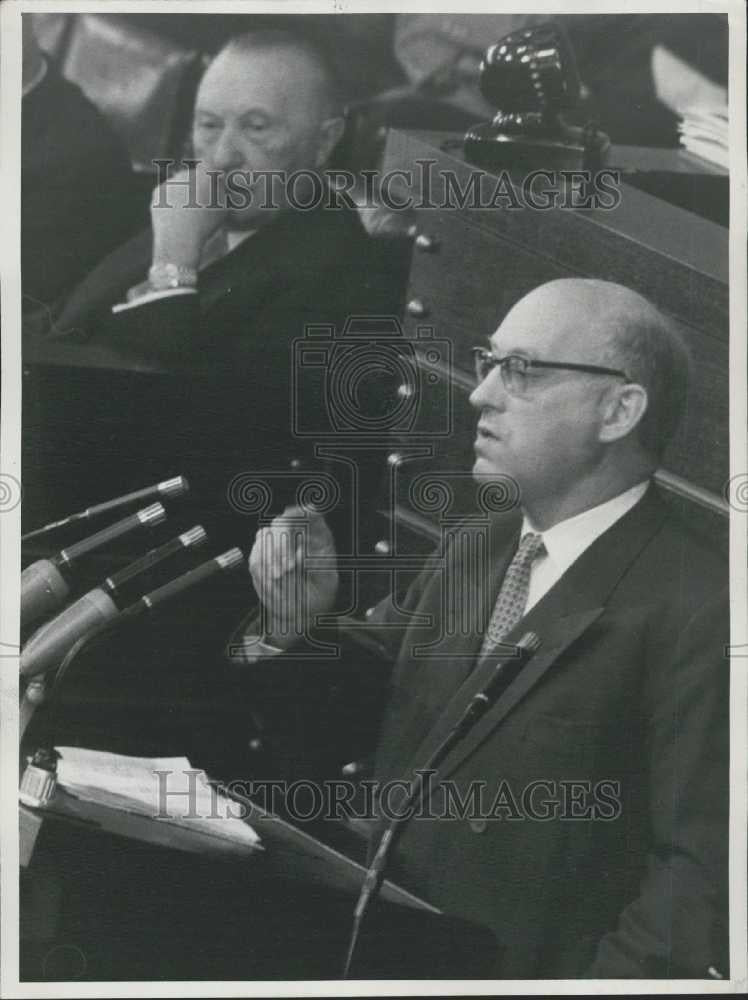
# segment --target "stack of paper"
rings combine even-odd
[[[727,106],[694,106],[683,112],[681,121],[678,126],[682,145],[691,153],[729,170],[729,128]]]
[[[237,806],[210,783],[204,772],[193,768],[187,758],[140,758],[81,748],[57,747],[60,758],[57,765],[57,783],[70,795],[82,800],[147,817],[158,823],[174,824],[251,849],[259,848],[260,840],[253,828],[237,816]]]

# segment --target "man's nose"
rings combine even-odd
[[[475,409],[482,410],[487,408],[501,410],[505,409],[506,393],[499,369],[495,367],[488,374],[476,387],[469,396],[469,402]]]
[[[240,169],[243,165],[243,155],[230,130],[226,129],[221,134],[218,140],[209,152],[210,165],[215,169],[220,170]]]

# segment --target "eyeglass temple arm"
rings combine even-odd
[[[619,376],[625,378],[628,382],[630,380],[627,374],[621,370],[602,366],[590,365],[579,363],[547,362],[531,360],[527,360],[527,364],[532,367],[537,367],[581,371],[581,372],[605,374]]]

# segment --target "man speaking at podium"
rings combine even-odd
[[[376,782],[412,778],[439,734],[443,735],[494,670],[496,651],[532,630],[542,646],[479,723],[446,758],[431,800],[433,813],[481,788],[492,815],[445,810],[442,818],[414,818],[404,827],[390,875],[444,911],[490,927],[496,937],[495,976],[505,978],[720,978],[728,975],[727,888],[728,810],[728,615],[726,563],[679,523],[659,495],[651,477],[687,403],[687,354],[667,320],[643,297],[619,285],[596,280],[564,279],[540,286],[515,305],[476,360],[478,383],[470,399],[478,414],[473,474],[480,482],[515,480],[522,509],[494,519],[489,533],[489,587],[484,588],[456,546],[418,576],[399,607],[384,600],[366,624],[393,666],[374,770]],[[283,656],[272,662],[273,648],[294,655],[288,635],[334,609],[338,578],[335,568],[305,570],[305,557],[334,556],[332,536],[320,516],[309,516],[306,553],[288,546],[288,525],[303,512],[292,508],[258,534],[249,565],[269,626],[260,637],[255,623],[244,628],[245,658],[269,688],[284,669]],[[482,626],[471,636],[446,634],[443,595],[447,585],[473,603]],[[291,599],[303,583],[307,602]]]

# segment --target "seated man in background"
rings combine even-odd
[[[532,630],[542,644],[491,709],[447,758],[434,781],[429,813],[410,819],[396,850],[391,876],[444,911],[490,927],[498,940],[493,974],[507,978],[721,978],[728,974],[727,885],[729,740],[726,646],[729,640],[726,563],[674,517],[651,480],[687,401],[687,352],[667,319],[641,296],[621,286],[597,280],[564,279],[540,286],[514,306],[491,339],[490,350],[476,348],[477,385],[470,399],[479,416],[472,475],[481,483],[516,484],[521,510],[492,518],[486,530],[487,573],[481,577],[468,519],[412,584],[403,602],[382,601],[357,628],[392,666],[373,776],[379,793],[387,781],[409,782],[500,664],[503,650]],[[259,533],[248,564],[265,613],[240,629],[233,660],[251,664],[258,695],[283,685],[279,716],[288,718],[291,690],[286,680],[302,634],[347,644],[355,629],[315,628],[316,616],[333,611],[338,587],[334,543],[322,517],[294,508]],[[316,694],[323,679],[308,663],[296,676],[298,698]],[[445,619],[455,601],[479,624],[469,636]],[[387,816],[381,795],[373,828],[374,848]],[[292,542],[306,517],[306,544]],[[322,742],[336,730],[326,714]],[[399,806],[390,796],[390,817]]]
[[[291,402],[317,408],[324,426],[324,399],[311,379],[300,377],[300,393],[294,393],[294,341],[303,340],[307,323],[341,330],[349,317],[391,312],[395,281],[375,279],[370,264],[371,243],[354,208],[326,208],[325,200],[306,211],[286,202],[283,174],[321,172],[343,129],[339,93],[325,60],[313,44],[282,30],[265,30],[236,37],[219,52],[203,76],[196,97],[192,135],[198,186],[214,172],[221,190],[231,172],[269,171],[281,175],[268,200],[261,184],[247,207],[215,207],[200,186],[198,204],[185,208],[186,192],[177,177],[154,192],[151,227],[109,255],[72,294],[48,337],[37,340],[40,356],[49,345],[59,363],[44,368],[40,407],[26,423],[25,487],[48,480],[34,527],[98,500],[177,473],[187,476],[192,490],[175,514],[180,530],[198,522],[206,528],[215,553],[245,537],[257,513],[233,483],[254,472],[277,477],[279,511],[295,492],[294,469],[313,462],[311,435],[295,437]],[[220,651],[226,629],[219,623],[232,594],[220,593],[208,611],[173,604],[159,621],[158,631],[127,656],[139,664],[137,675],[127,669],[88,679],[79,701],[89,720],[97,715],[90,705],[110,701],[115,674],[118,698],[148,700],[149,683],[161,690],[172,664],[180,699],[214,703],[216,683],[204,666],[213,646]],[[343,483],[340,524],[350,534],[350,498]],[[129,734],[107,724],[101,736],[124,739],[125,752],[133,752]],[[303,206],[309,200],[302,175],[292,192]],[[34,438],[39,413],[55,413]],[[365,477],[381,475],[365,454]],[[237,607],[244,605],[244,587],[236,580]]]
[[[368,241],[356,212],[344,206],[330,211],[319,197],[309,209],[310,195],[301,176],[293,186],[294,206],[288,203],[285,180],[296,172],[321,172],[344,128],[334,77],[317,46],[282,30],[263,30],[236,37],[219,52],[207,70],[197,91],[192,134],[198,204],[189,206],[184,173],[165,181],[154,193],[151,228],[108,257],[71,296],[56,324],[54,334],[91,336],[127,356],[155,360],[170,367],[214,369],[216,365],[260,372],[272,378],[279,365],[287,375],[291,339],[303,335],[305,323],[341,324],[348,315],[379,305],[367,264]],[[266,172],[248,193],[248,184],[239,177],[231,206],[226,198],[228,177],[244,172]],[[209,171],[219,178],[212,193]]]
[[[206,70],[196,95],[192,135],[198,203],[185,207],[189,194],[181,174],[164,182],[153,194],[152,226],[109,255],[73,292],[47,336],[36,340],[42,356],[48,342],[59,360],[68,345],[71,364],[84,364],[88,345],[112,367],[125,369],[144,364],[177,377],[158,385],[138,383],[139,398],[115,391],[96,419],[111,422],[116,447],[102,434],[89,452],[89,464],[102,470],[110,464],[115,447],[119,449],[116,472],[126,489],[152,467],[160,477],[177,468],[192,481],[195,496],[211,498],[195,512],[210,523],[214,512],[227,542],[232,542],[237,513],[226,504],[226,488],[236,472],[287,468],[305,448],[293,435],[291,410],[294,370],[293,342],[304,337],[307,323],[341,330],[349,316],[392,314],[397,306],[405,276],[400,260],[393,271],[375,251],[354,207],[326,208],[327,196],[305,209],[311,198],[303,183],[322,171],[344,128],[339,92],[326,60],[314,42],[279,29],[248,32],[229,41]],[[248,199],[242,174],[263,171],[277,179],[258,182]],[[225,197],[229,176],[238,177],[233,208]],[[313,393],[308,405],[323,408],[320,396]],[[297,183],[288,186],[283,182],[298,170]],[[216,192],[210,192],[210,171],[217,180]],[[246,530],[246,512],[239,511],[242,531]],[[91,499],[70,497],[69,506]],[[142,418],[147,432],[137,429]]]
[[[22,19],[23,45],[22,138],[22,284],[24,325],[27,330],[33,325],[48,326],[51,311],[100,260],[138,228],[138,194],[127,151],[102,116],[75,85],[64,79],[39,47],[34,32],[33,15],[25,14]],[[143,222],[147,215],[143,204]]]

